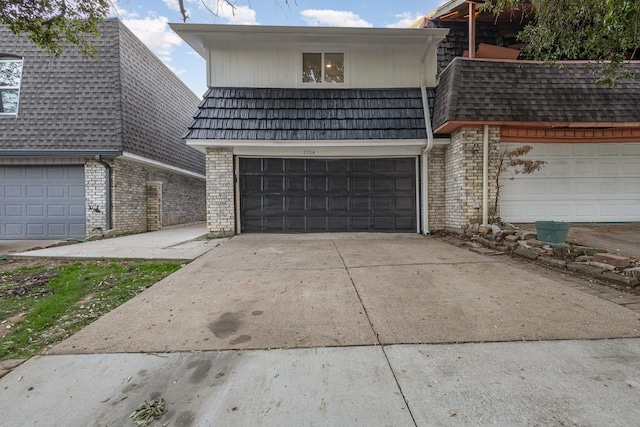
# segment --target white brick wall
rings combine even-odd
[[[235,209],[234,186],[234,164],[232,148],[216,148],[209,147],[206,151],[206,173],[207,225],[210,233],[218,233],[223,232],[227,235],[231,235],[235,234]]]
[[[117,158],[114,160],[106,160],[112,167],[112,227],[117,233],[142,232],[154,230],[168,226],[205,220],[205,184],[204,180],[154,167],[138,162]],[[96,227],[106,231],[106,167],[92,159],[85,160],[85,193],[87,209],[86,231],[89,235]],[[148,194],[149,184],[156,190],[157,194]],[[99,206],[99,213],[89,208]]]
[[[96,228],[106,231],[106,174],[105,167],[101,164],[92,159],[85,161],[85,165],[84,169],[85,175],[85,179],[86,219],[86,232],[89,237]],[[93,208],[98,207],[99,213],[93,209],[89,209],[90,205]]]
[[[469,224],[482,222],[483,128],[462,128],[452,133],[450,145],[445,148],[445,228],[460,228]],[[498,127],[489,127],[489,134],[489,214],[491,214],[495,199],[495,179],[497,171],[497,160],[500,147],[500,131]]]

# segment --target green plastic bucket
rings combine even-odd
[[[537,240],[552,245],[561,245],[566,242],[567,237],[570,224],[569,222],[551,221],[536,221],[535,223],[537,235]]]

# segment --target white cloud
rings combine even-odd
[[[404,12],[402,13],[394,15],[398,20],[395,22],[386,25],[387,28],[408,28],[419,19],[424,18],[425,14],[419,13]]]
[[[178,76],[183,75],[185,74],[187,70],[183,68],[178,69],[169,64],[166,64],[174,74]]]
[[[159,16],[155,17],[147,17],[143,19],[126,19],[122,21],[139,39],[157,55],[161,57],[169,56],[172,52],[174,47],[182,44],[182,39],[167,26],[168,20],[165,16]]]
[[[209,13],[213,14],[216,17],[222,19],[228,24],[245,25],[255,25],[259,24],[256,20],[256,11],[247,6],[241,6],[231,7],[225,0],[211,0],[199,3],[199,8],[205,10]],[[190,2],[193,0],[186,0]]]
[[[163,0],[163,1],[168,8],[173,11],[179,12],[180,10],[178,0]]]
[[[117,17],[122,20],[123,19],[125,19],[130,18],[128,19],[136,18],[138,15],[134,12],[130,12],[125,9],[119,7],[116,3],[112,2],[111,5],[111,9],[109,15],[111,17]]]
[[[299,12],[304,20],[311,26],[326,26],[349,27],[372,27],[373,25],[352,12],[348,11],[325,10],[310,9]]]

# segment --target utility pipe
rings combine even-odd
[[[112,226],[111,215],[112,208],[111,199],[112,170],[111,166],[107,163],[102,160],[101,155],[95,155],[95,160],[99,163],[105,167],[106,178],[105,203],[105,212],[106,230],[110,230]]]
[[[473,1],[468,2],[469,24],[469,34],[468,39],[469,43],[468,48],[469,58],[475,58],[475,44],[476,28],[475,5]]]
[[[482,192],[483,190],[482,199],[482,223],[486,225],[488,222],[488,181],[489,159],[489,126],[484,124],[483,129],[483,171]]]

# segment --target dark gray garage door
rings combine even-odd
[[[416,202],[416,158],[385,159],[264,159],[240,158],[240,186],[241,232],[304,232],[361,231],[415,232],[417,223]]]
[[[84,166],[30,166],[26,167],[0,166],[0,239],[56,239],[70,237],[82,237],[86,235],[85,224]]]

